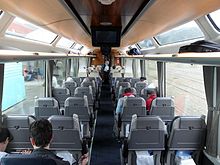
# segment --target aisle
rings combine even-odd
[[[102,90],[100,99],[100,111],[99,109],[97,120],[95,134],[93,144],[91,161],[90,165],[120,165],[120,145],[115,139],[112,134],[114,120],[113,115],[113,107],[111,99],[110,86],[106,84],[102,85]]]

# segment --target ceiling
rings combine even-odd
[[[147,38],[149,38],[172,28],[187,22],[193,20],[220,8],[219,0],[144,0],[117,0],[110,5],[107,6],[102,4],[96,0],[0,0],[0,9],[25,19],[36,24],[37,25],[50,30],[62,36],[64,36],[88,47],[92,49],[91,34],[90,26],[100,26],[100,22],[110,22],[114,26],[122,26],[122,32],[121,47],[125,47]]]

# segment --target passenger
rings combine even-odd
[[[67,161],[65,161],[60,157],[59,157],[49,150],[49,148],[52,138],[52,127],[51,123],[47,120],[46,119],[42,119],[37,121],[36,121],[31,124],[29,129],[30,133],[30,140],[32,145],[34,149],[31,155],[41,156],[47,155],[51,158],[59,162],[64,165],[68,165],[71,164]],[[88,155],[83,155],[81,159],[83,158],[81,165],[86,165],[88,160]]]
[[[148,95],[146,101],[146,110],[149,112],[151,108],[152,101],[157,97],[156,92],[155,90],[151,90]]]
[[[140,82],[145,82],[146,81],[146,77],[140,77]]]
[[[101,76],[104,81],[104,83],[109,83],[109,76],[110,72],[109,61],[107,60],[106,59],[105,64],[102,65],[101,74]]]
[[[9,142],[13,139],[12,136],[7,128],[0,128],[0,159],[6,155],[8,154],[5,152],[5,151]]]
[[[135,97],[133,93],[133,90],[131,88],[127,88],[124,90],[123,97],[119,99],[117,105],[116,110],[116,114],[122,113],[123,109],[123,107],[124,101],[126,97]]]

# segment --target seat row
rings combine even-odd
[[[121,113],[117,114],[115,114],[116,126],[118,127],[117,130],[118,131],[117,134],[119,138],[123,138],[127,137],[128,131],[129,126],[130,128],[130,124],[132,117],[132,115],[136,114],[138,116],[147,116],[146,105],[146,103],[144,99],[140,97],[126,97],[124,100],[122,111]],[[173,119],[175,115],[174,113],[175,109],[174,105],[174,101],[172,98],[168,97],[157,97],[157,98],[153,100],[151,108],[149,112],[149,115],[155,115],[160,117],[166,125],[170,123]]]
[[[50,145],[50,149],[53,151],[68,151],[74,156],[75,160],[79,160],[79,159],[82,154],[82,153],[86,153],[86,147],[90,145],[84,140],[82,136],[82,132],[77,115],[73,115],[72,117],[62,116],[51,116],[51,117],[47,119],[51,122],[53,131],[53,137],[52,141]],[[16,151],[31,149],[32,147],[29,137],[29,127],[31,123],[35,120],[33,116],[4,116],[3,121],[3,125],[8,128],[13,137],[13,140],[8,144],[8,148],[11,152]]]
[[[164,122],[157,116],[153,116],[137,117],[137,115],[133,115],[132,118],[130,132],[121,149],[121,156],[122,164],[136,165],[137,159],[140,159],[139,154],[146,159],[152,159],[154,162],[154,164],[161,165],[159,164],[174,165],[175,163],[175,158],[178,151],[190,153],[190,157],[192,155],[194,160],[196,163],[200,152],[204,149],[206,132],[206,126],[204,118],[200,117],[196,117],[182,116],[176,117],[172,122],[171,126],[167,132]],[[145,155],[141,152],[146,152],[150,153]]]

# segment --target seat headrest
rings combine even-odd
[[[164,129],[165,126],[163,122],[160,118],[161,117],[156,116],[152,116],[136,117],[138,116],[134,117],[133,118],[134,114],[132,117],[132,124],[131,122],[132,127],[131,128],[132,130],[137,129],[142,129],[146,130],[155,129]]]
[[[52,91],[53,95],[66,95],[70,93],[68,89],[67,88],[57,87],[59,88],[54,88]]]
[[[84,94],[82,95],[86,94],[84,95],[88,94],[92,94],[92,87],[90,86],[88,87],[77,87],[75,90],[75,94]]]
[[[5,119],[4,117],[3,124],[4,125],[8,128],[17,128],[15,129],[24,128],[29,128],[29,125],[33,122],[35,121],[34,117],[28,116],[7,116]]]
[[[180,129],[198,129],[205,128],[205,123],[204,119],[203,119],[199,117],[180,117]]]
[[[76,127],[77,122],[76,124],[74,118],[75,117],[71,117],[56,115],[54,115],[50,117],[47,119],[51,122],[53,129],[61,129],[59,130],[68,129],[75,129]]]
[[[147,83],[145,82],[137,82],[136,84],[135,82],[135,87],[138,88],[139,87],[143,87],[141,88],[147,87]]]
[[[76,87],[77,85],[77,83],[73,81],[67,81],[64,83],[65,87]]]
[[[58,106],[58,102],[53,98],[39,98],[38,100],[37,98],[36,105],[39,107],[53,107]]]
[[[131,87],[130,83],[128,82],[119,82],[118,85],[118,87],[122,86],[123,87]]]
[[[125,99],[124,106],[127,107],[139,107],[142,106],[140,107],[144,106],[145,108],[146,104],[146,103],[144,99],[140,97],[128,97]]]
[[[156,101],[156,106],[163,106],[161,107],[168,106],[172,106],[172,102],[173,102],[172,98],[166,97],[159,97],[155,99]]]
[[[88,107],[88,103],[87,96],[83,97],[84,98],[80,97],[71,97],[67,98],[65,102],[65,106],[76,107],[86,107],[84,106]]]

